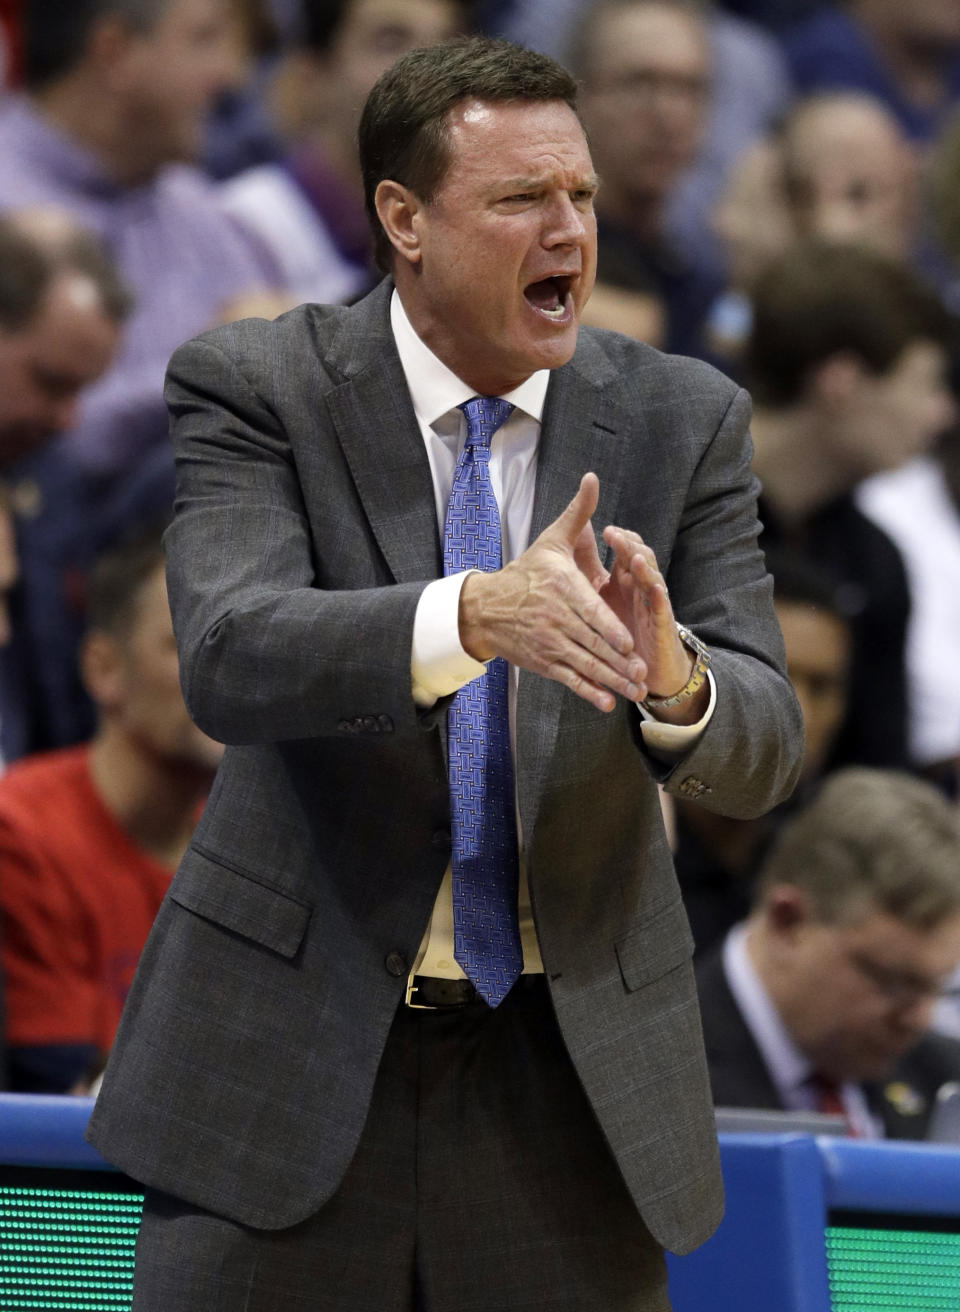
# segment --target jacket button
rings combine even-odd
[[[393,732],[394,726],[391,716],[384,714],[382,714],[377,717],[380,730],[384,732]]]
[[[365,731],[370,732],[379,732],[379,726],[376,717],[370,715],[362,717],[362,726]]]
[[[395,977],[400,977],[409,973],[408,965],[404,956],[399,952],[390,952],[385,959],[385,965],[389,974]]]
[[[338,723],[338,731],[341,733],[347,733],[351,732],[351,721],[342,718]]]
[[[448,852],[451,847],[451,839],[450,830],[443,828],[438,828],[433,833],[431,839],[431,845],[433,849],[439,852]]]

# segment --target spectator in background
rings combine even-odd
[[[216,178],[228,178],[248,168],[276,160],[281,148],[272,110],[273,77],[277,64],[279,35],[273,20],[271,0],[232,0],[229,17],[229,38],[234,51],[236,74],[234,80],[220,90],[207,120],[202,158],[203,171]]]
[[[861,93],[821,93],[799,101],[786,116],[781,132],[785,189],[797,236],[862,243],[891,257],[907,261],[916,257],[919,237],[920,205],[918,158],[894,115],[875,97]]]
[[[581,107],[597,169],[604,182],[595,202],[598,216],[598,279],[601,285],[645,277],[649,291],[661,298],[666,310],[666,349],[688,354],[700,353],[702,321],[718,290],[716,280],[696,268],[672,242],[666,222],[666,202],[680,175],[692,162],[703,139],[710,83],[709,38],[698,5],[681,0],[597,0],[586,10],[571,47],[571,69],[582,81]]]
[[[223,189],[227,210],[256,231],[283,268],[285,280],[299,301],[342,302],[374,285],[373,254],[356,149],[356,137],[362,106],[377,77],[405,51],[442,42],[462,30],[464,5],[460,0],[327,0],[323,5],[303,0],[302,44],[277,77],[287,104],[287,146],[281,161],[244,172]]]
[[[713,225],[723,252],[726,286],[710,308],[705,330],[708,355],[726,372],[740,380],[742,369],[742,359],[753,321],[752,297],[754,285],[768,264],[784,253],[797,237],[786,200],[783,172],[783,153],[778,134],[774,134],[753,144],[735,164],[713,214]]]
[[[24,600],[23,626],[49,733],[32,747],[78,742],[92,731],[92,715],[76,675],[76,644],[82,630],[82,576],[96,552],[145,514],[169,513],[174,483],[161,386],[168,356],[181,341],[225,318],[266,309],[250,295],[280,276],[256,243],[221,211],[214,187],[189,162],[201,146],[206,113],[214,96],[234,75],[226,38],[227,0],[28,0],[25,9],[25,93],[0,110],[0,212],[27,205],[57,205],[103,239],[136,298],[119,361],[85,396],[76,428],[12,475],[31,511],[21,523],[20,545]],[[131,496],[132,479],[141,493]]]
[[[877,97],[891,110],[909,139],[928,144],[938,133],[951,106],[960,98],[960,6],[953,0],[850,0],[845,5],[827,4],[785,36],[785,46],[797,93],[842,89],[862,91]]]
[[[806,743],[802,773],[792,796],[761,818],[750,820],[724,817],[679,798],[675,800],[675,863],[697,953],[703,953],[723,938],[727,931],[748,913],[757,871],[784,822],[807,801],[818,786],[847,711],[852,645],[851,627],[829,576],[805,558],[787,550],[767,549],[767,564],[773,576],[775,609],[784,639],[788,673],[803,713]]]
[[[955,425],[929,453],[921,455],[899,470],[882,473],[864,483],[857,493],[858,507],[893,539],[904,557],[913,602],[907,633],[907,664],[910,698],[909,743],[912,762],[952,794],[960,793],[960,697],[951,680],[945,680],[936,657],[960,643],[960,433]],[[957,310],[957,276],[960,271],[960,116],[956,116],[936,148],[931,175],[931,208],[935,237],[954,268],[954,282],[946,299]]]
[[[878,100],[865,94],[840,92],[817,94],[795,103],[776,132],[752,147],[738,162],[713,218],[726,258],[727,288],[711,309],[708,328],[708,349],[720,365],[737,376],[742,368],[742,353],[752,325],[752,288],[763,267],[798,239],[855,242],[943,277],[940,263],[922,240],[920,178],[917,156],[896,120]]]
[[[721,256],[710,223],[711,214],[736,159],[775,122],[790,100],[790,78],[780,44],[758,25],[730,12],[731,6],[698,0],[708,39],[711,76],[703,140],[690,167],[680,175],[668,198],[666,225],[676,242],[700,264],[719,274]],[[478,20],[502,36],[578,65],[577,39],[571,39],[579,18],[589,7],[589,0],[502,1],[479,5]]]
[[[930,1032],[933,1008],[960,962],[960,832],[957,812],[932,785],[895,772],[848,768],[827,780],[814,802],[785,829],[764,867],[753,912],[698,968],[698,987],[714,1100],[718,1106],[842,1111],[854,1132],[866,1137],[923,1138],[938,1088],[960,1077],[960,1043]]]
[[[891,539],[857,509],[853,491],[867,475],[896,467],[927,448],[954,418],[954,403],[947,384],[949,323],[938,298],[908,268],[879,254],[852,246],[802,242],[769,267],[758,280],[754,296],[754,324],[747,351],[746,372],[754,397],[754,467],[763,485],[760,511],[764,546],[782,542],[811,557],[832,573],[852,621],[854,638],[849,711],[831,762],[900,767],[907,765],[907,698],[903,651],[910,598],[903,563]]]
[[[107,1055],[139,955],[173,872],[185,850],[223,750],[191,723],[180,693],[177,652],[169,613],[160,535],[150,535],[115,550],[99,561],[91,580],[88,629],[81,655],[84,680],[98,708],[99,726],[90,744],[30,758],[15,765],[0,781],[0,907],[3,917],[2,961],[7,1010],[6,1031],[11,1086],[26,1091],[63,1093],[80,1088]]]
[[[38,211],[0,218],[0,767],[24,752],[34,733],[24,651],[15,634],[12,615],[19,601],[15,587],[19,570],[14,508],[4,483],[5,472],[13,462],[74,423],[81,389],[95,381],[109,366],[119,346],[122,325],[130,308],[128,295],[100,244],[60,215]]]

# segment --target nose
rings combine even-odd
[[[560,192],[546,211],[544,226],[543,245],[547,248],[566,245],[577,246],[584,242],[594,222],[592,210],[584,211],[578,206],[568,192]]]

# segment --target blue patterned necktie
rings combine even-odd
[[[523,969],[518,917],[518,849],[508,713],[508,662],[498,657],[489,663],[485,673],[459,690],[448,712],[449,774],[452,813],[454,925],[455,956],[470,981],[491,1007],[500,1004]],[[444,533],[444,573],[448,575],[470,569],[496,571],[502,564],[500,516],[489,473],[490,440],[514,407],[497,397],[475,397],[461,406],[468,428],[466,443],[455,470]]]

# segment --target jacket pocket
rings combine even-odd
[[[677,967],[689,962],[692,957],[694,944],[683,904],[678,900],[669,904],[645,920],[614,945],[624,983],[628,990],[633,991],[658,979]]]
[[[302,944],[313,908],[275,887],[261,882],[250,874],[225,865],[194,848],[190,848],[170,887],[169,898],[181,907],[255,942],[287,958],[293,958]]]

